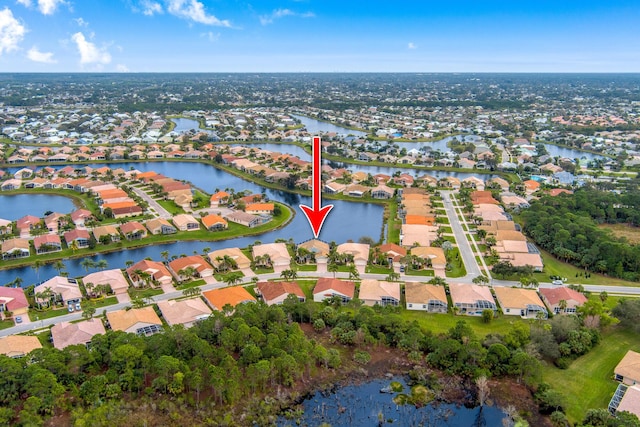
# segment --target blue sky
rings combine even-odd
[[[0,0],[0,72],[285,72],[640,72],[640,37],[636,31],[640,15],[640,2],[635,0],[587,1],[443,0],[439,1],[283,0],[267,1],[221,0]]]

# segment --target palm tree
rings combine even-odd
[[[162,251],[160,254],[164,261],[167,262],[169,257],[169,252],[167,251]]]
[[[349,268],[349,280],[359,280],[360,278],[359,273],[355,265],[351,264]]]
[[[21,287],[22,282],[23,284],[23,280],[22,278],[18,276],[13,281],[13,286],[17,288]]]
[[[195,268],[191,266],[187,266],[178,272],[181,277],[185,279],[183,280],[188,280],[188,279],[196,276],[197,272]]]
[[[68,248],[72,250],[72,253],[75,253],[79,248],[77,241],[78,240],[73,240],[68,244]]]
[[[85,290],[87,291],[87,295],[89,296],[94,294],[94,292],[93,291],[96,286],[94,283],[88,282],[89,283],[85,283]]]
[[[39,270],[43,265],[42,261],[40,260],[35,260],[33,264],[31,265],[32,269],[34,269],[36,273],[38,281],[39,281]]]
[[[563,299],[558,302],[558,307],[562,313],[563,312],[566,310],[566,309],[568,305],[566,300]]]
[[[53,267],[57,270],[59,275],[60,275],[62,271],[66,269],[66,266],[62,260],[58,260],[54,262]]]
[[[134,261],[132,260],[127,260],[125,263],[125,264],[127,268],[131,267],[134,263]]]
[[[286,269],[288,270],[283,270],[281,273],[281,277],[287,281],[294,280],[298,277],[296,271],[292,269]]]
[[[108,266],[108,261],[105,259],[101,259],[96,263],[95,267],[96,267],[101,270],[105,270]]]
[[[80,264],[85,270],[88,274],[89,269],[95,267],[95,263],[92,259],[88,258],[84,258],[81,262]]]
[[[333,273],[333,277],[335,278],[336,276],[336,272],[337,272],[339,268],[337,263],[333,262],[329,262],[327,265],[327,271]]]

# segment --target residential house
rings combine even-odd
[[[236,286],[232,287],[220,288],[206,291],[202,294],[208,304],[215,310],[222,311],[225,306],[235,307],[239,304],[252,302],[256,302],[256,300],[243,286]]]
[[[216,231],[226,229],[228,228],[228,224],[226,220],[220,216],[213,214],[209,214],[201,219],[204,227],[209,231]]]
[[[183,300],[165,300],[157,302],[158,309],[169,326],[182,325],[187,329],[196,323],[209,317],[212,311],[201,298],[191,298]]]
[[[147,237],[147,229],[140,223],[136,221],[130,221],[125,223],[120,226],[120,230],[121,232],[127,240],[139,240]]]
[[[446,277],[446,266],[447,262],[446,257],[442,248],[438,247],[424,246],[418,246],[411,249],[411,254],[426,261],[430,262],[431,266],[434,270],[434,275],[441,277]]]
[[[36,254],[42,254],[61,251],[62,247],[60,236],[56,234],[46,234],[42,235],[36,236],[33,240],[34,247],[36,251]]]
[[[543,300],[551,312],[555,314],[575,314],[578,308],[588,301],[587,297],[583,294],[570,288],[562,286],[563,287],[549,288],[540,288],[539,292]]]
[[[12,259],[21,258],[30,256],[30,245],[29,240],[22,238],[12,238],[14,239],[3,240],[1,246],[2,258],[5,260]]]
[[[214,270],[212,266],[208,263],[205,260],[202,256],[198,255],[189,256],[178,258],[168,263],[169,268],[173,273],[175,278],[180,282],[186,281],[197,277],[204,278],[213,276]],[[190,276],[185,273],[190,266],[193,270],[193,275]]]
[[[7,317],[8,311],[15,320],[15,316],[23,316],[28,313],[29,303],[22,288],[4,287],[0,287],[0,311],[3,317]]]
[[[374,279],[363,279],[360,285],[358,298],[366,305],[371,306],[379,305],[382,306],[398,306],[400,302],[400,284],[396,282],[381,281]]]
[[[298,245],[298,248],[302,248],[309,252],[316,259],[316,263],[327,262],[328,256],[330,252],[329,244],[320,240],[316,239],[310,239]]]
[[[270,306],[276,304],[282,304],[287,297],[291,294],[295,295],[300,302],[305,302],[306,298],[304,293],[297,282],[283,282],[279,281],[277,282],[258,282],[256,289],[256,293],[261,296],[265,303]]]
[[[11,358],[15,358],[24,357],[32,351],[36,349],[43,348],[37,336],[15,335],[10,335],[5,337],[0,338],[0,353]]]
[[[252,255],[255,262],[258,257],[268,257],[270,264],[274,267],[274,272],[278,273],[282,271],[290,268],[291,257],[285,243],[272,243],[268,244],[254,245],[252,248]]]
[[[407,250],[401,246],[391,243],[387,243],[373,249],[375,254],[376,250],[378,252],[385,255],[390,266],[395,263],[395,264],[399,266],[401,259],[407,255]]]
[[[508,315],[515,315],[524,318],[548,318],[548,313],[544,304],[534,289],[513,288],[498,286],[493,289],[497,299],[502,309],[503,314]]]
[[[214,251],[209,253],[208,256],[210,263],[218,270],[223,262],[225,257],[228,257],[236,263],[238,269],[243,270],[250,271],[251,261],[239,248],[227,248]]]
[[[10,179],[5,181],[0,185],[0,189],[3,191],[8,191],[15,190],[19,189],[22,185],[22,181],[18,179]]]
[[[11,234],[13,232],[12,221],[0,218],[0,236],[5,235]]]
[[[264,221],[260,217],[245,212],[239,211],[234,211],[225,215],[225,220],[236,223],[251,228],[255,227],[261,224]]]
[[[421,310],[433,313],[447,313],[448,309],[448,305],[446,293],[443,286],[419,283],[415,282],[407,282],[405,285],[405,292],[406,308],[409,310]]]
[[[456,311],[460,314],[480,316],[486,308],[496,312],[497,308],[489,287],[472,284],[461,284],[451,283],[449,288],[453,305]]]
[[[90,236],[89,232],[85,229],[74,229],[64,233],[63,237],[68,247],[72,247],[72,242],[74,242],[77,249],[87,248],[89,245]]]
[[[92,216],[91,212],[85,209],[77,209],[71,213],[71,218],[74,223],[77,227],[81,227],[85,226],[85,222],[92,217]]]
[[[253,203],[251,204],[247,204],[245,208],[245,212],[250,214],[257,215],[273,215],[274,211],[274,203]]]
[[[83,297],[76,279],[60,276],[55,276],[34,287],[34,294],[36,297],[36,302],[47,304],[51,302],[58,302],[64,304],[74,304],[80,302]]]
[[[83,277],[82,281],[88,293],[91,293],[95,286],[106,285],[111,288],[111,289],[115,295],[126,295],[129,287],[129,283],[120,269],[111,269],[107,270],[104,270],[91,273]]]
[[[342,302],[346,303],[350,301],[354,298],[355,288],[354,282],[350,281],[345,281],[333,278],[319,278],[313,290],[313,297],[315,302],[321,302],[328,298],[337,297],[341,298]]]
[[[210,197],[210,206],[213,208],[219,207],[220,205],[225,204],[229,201],[230,194],[224,191],[218,191]]]
[[[200,224],[192,215],[188,214],[178,214],[173,217],[172,220],[177,229],[181,231],[196,231],[200,229]]]
[[[126,269],[126,273],[134,286],[148,285],[152,281],[159,283],[161,285],[172,285],[173,281],[173,277],[165,265],[160,262],[148,260],[141,260],[130,267]]]
[[[614,369],[614,376],[615,380],[627,385],[634,385],[640,383],[640,353],[630,350],[629,350]]]
[[[64,321],[54,324],[51,329],[51,333],[53,344],[56,349],[61,350],[72,345],[83,345],[88,346],[91,341],[93,336],[105,334],[106,331],[101,320],[96,318],[92,318],[88,320],[73,323]]]
[[[145,224],[150,233],[154,235],[165,234],[173,234],[177,232],[177,229],[172,225],[166,219],[160,218],[156,218],[154,219],[148,220]]]
[[[107,312],[106,317],[111,329],[115,331],[121,331],[129,333],[134,333],[138,335],[150,336],[158,332],[162,331],[162,322],[156,313],[153,307],[149,306],[138,309],[122,310]]]
[[[370,247],[368,244],[356,243],[344,243],[336,246],[336,252],[339,254],[348,255],[353,261],[357,270],[360,274],[364,274],[369,257],[369,251]]]
[[[372,198],[377,199],[390,199],[394,194],[394,190],[391,188],[385,185],[380,184],[372,189],[371,190],[371,194]]]
[[[39,218],[32,215],[27,215],[20,218],[16,221],[16,227],[21,235],[26,235],[30,234],[32,230],[42,227],[42,220]]]
[[[116,242],[120,241],[120,234],[118,230],[117,226],[111,225],[105,225],[103,226],[94,227],[92,231],[96,240],[101,243],[108,244],[112,242]]]

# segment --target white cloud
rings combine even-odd
[[[53,14],[59,5],[65,3],[64,0],[38,0],[38,8],[42,14],[47,15]]]
[[[67,3],[63,0],[37,0],[37,5],[38,9],[42,14],[46,15],[50,15],[55,12],[59,5]],[[26,7],[30,8],[33,4],[32,0],[17,0],[17,3],[21,4]]]
[[[203,3],[196,0],[168,0],[167,5],[167,11],[174,16],[203,24],[226,27],[231,27],[229,20],[221,20],[214,16],[206,13]]]
[[[74,20],[76,22],[78,26],[83,27],[88,27],[88,25],[90,24],[81,17],[78,18]]]
[[[143,10],[143,14],[149,16],[151,16],[155,14],[159,14],[163,13],[163,9],[161,4],[157,2],[150,0],[142,0],[140,4]]]
[[[54,63],[58,62],[53,58],[53,52],[40,52],[37,47],[33,46],[27,53],[27,58],[34,62],[47,63]]]
[[[407,46],[407,48],[413,50],[413,49],[417,49],[417,45],[412,42],[409,42]]]
[[[126,65],[122,64],[117,64],[116,67],[116,71],[121,72],[125,72],[125,73],[130,71],[128,67]]]
[[[218,41],[221,35],[220,33],[214,33],[211,31],[207,32],[205,32],[200,34],[201,37],[204,37],[208,39],[211,43]]]
[[[99,48],[93,43],[86,39],[82,32],[74,33],[71,38],[76,44],[80,57],[80,64],[109,64],[111,61],[111,56],[107,50],[103,48]]]
[[[12,11],[6,7],[0,12],[0,56],[5,52],[10,52],[15,50],[18,48],[18,44],[22,41],[26,32],[26,28],[13,16]]]
[[[315,14],[311,12],[299,13],[293,11],[289,9],[275,9],[271,14],[267,15],[263,15],[259,17],[259,19],[262,25],[267,25],[273,23],[277,19],[288,16],[295,16],[304,18],[308,18],[315,17]]]

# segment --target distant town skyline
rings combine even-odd
[[[640,10],[638,0],[614,0],[606,2],[568,0],[560,2],[546,0],[514,2],[505,0],[441,2],[405,2],[310,0],[257,1],[250,3],[226,0],[6,0],[0,7],[0,72],[577,72],[640,72],[640,52],[637,45],[636,25]]]

